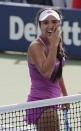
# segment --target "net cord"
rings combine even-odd
[[[76,102],[81,101],[81,94],[77,94],[79,95],[64,96],[64,97],[53,98],[41,100],[30,102],[26,102],[19,104],[15,104],[3,106],[0,107],[0,114],[7,113],[8,112],[19,111],[28,109],[42,107],[55,105],[64,104]]]

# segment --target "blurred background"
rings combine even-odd
[[[30,0],[0,0],[0,18],[1,16],[0,23],[0,106],[2,105],[6,105],[20,103],[25,102],[27,98],[28,93],[29,93],[31,81],[30,80],[27,62],[27,51],[28,47],[32,40],[33,40],[40,34],[40,30],[37,35],[34,21],[36,13],[39,9],[39,8],[51,6],[57,8],[61,10],[64,17],[64,18],[61,24],[62,33],[63,41],[63,47],[65,48],[65,52],[67,56],[66,63],[63,72],[66,87],[69,95],[81,94],[81,0]]]

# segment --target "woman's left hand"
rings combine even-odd
[[[62,111],[65,107],[68,111],[70,108],[70,104],[68,103],[66,104],[62,104],[61,107]]]

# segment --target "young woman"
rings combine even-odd
[[[67,96],[67,92],[65,86],[62,74],[62,69],[65,63],[64,52],[62,46],[61,32],[60,28],[60,24],[62,17],[61,12],[53,8],[43,8],[38,11],[36,18],[36,23],[37,27],[39,25],[41,31],[41,35],[30,44],[28,51],[28,63],[31,81],[31,88],[30,92],[28,96],[28,102],[33,101],[41,100],[44,99],[60,97],[62,93],[65,96]],[[38,109],[39,114],[33,116],[29,116],[27,110],[27,115],[25,118],[25,120],[29,123],[33,123],[37,124],[37,127],[38,131],[59,131],[59,122],[58,115],[56,110],[57,109],[52,106],[51,108],[47,107],[48,108],[42,108],[40,112],[40,109]],[[41,128],[40,129],[40,124],[43,127]],[[37,112],[37,110],[34,110],[34,112]],[[49,124],[47,123],[51,123],[51,125]],[[32,111],[33,110],[29,111],[32,112]],[[51,112],[51,113],[48,112],[52,111]]]

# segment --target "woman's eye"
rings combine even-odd
[[[58,22],[53,22],[55,24]]]
[[[48,24],[48,21],[44,21],[43,24]]]
[[[59,21],[52,21],[53,24],[55,24],[59,23]]]
[[[52,20],[51,22],[47,21],[43,21],[43,25],[44,24],[46,25],[50,23],[53,24],[57,24],[58,22],[59,21]]]
[[[56,24],[58,22],[56,21],[52,21],[52,23]]]

